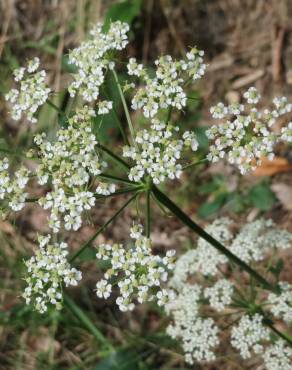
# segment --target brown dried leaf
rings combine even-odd
[[[266,158],[262,158],[262,163],[253,173],[253,175],[258,176],[270,176],[274,175],[278,173],[285,172],[292,170],[292,164],[289,163],[287,159],[280,157],[276,157],[271,161]]]

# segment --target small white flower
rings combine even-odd
[[[260,355],[263,351],[263,347],[262,342],[269,340],[269,331],[262,323],[263,317],[258,314],[253,315],[255,316],[250,317],[246,315],[241,318],[238,325],[232,328],[231,337],[231,345],[239,351],[242,358],[247,359],[252,357],[252,352]]]
[[[14,71],[15,81],[20,84],[19,89],[13,89],[5,96],[6,100],[10,102],[12,107],[11,114],[13,119],[18,120],[20,119],[23,113],[25,113],[28,120],[34,124],[36,121],[35,114],[38,108],[45,103],[51,90],[47,86],[45,81],[46,77],[46,72],[43,70],[37,72],[40,62],[38,58],[29,61],[27,67],[22,67]]]

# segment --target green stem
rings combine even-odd
[[[228,259],[236,264],[245,271],[262,285],[266,289],[271,291],[275,291],[275,288],[266,280],[248,265],[231,252],[225,247],[221,243],[206,232],[187,215],[174,203],[163,193],[157,188],[158,187],[153,186],[153,193],[157,199],[159,201],[166,207],[179,219],[187,226],[197,234],[209,243],[216,249],[226,256]]]
[[[94,324],[86,314],[76,305],[74,301],[69,298],[68,296],[64,295],[64,303],[69,310],[74,314],[88,331],[92,333],[97,340],[99,342],[107,347],[107,348],[112,349],[112,346],[105,336],[98,330]]]
[[[46,103],[59,113],[61,115],[65,117],[67,117],[65,113],[56,105],[51,101],[49,100],[47,100]]]
[[[150,238],[151,228],[151,191],[152,190],[148,189],[146,195],[146,212],[147,216],[146,229],[146,234],[147,238]]]
[[[281,338],[287,342],[291,347],[292,343],[292,338],[287,334],[280,331],[275,327],[274,327],[273,323],[270,319],[266,318],[264,318],[263,323],[267,326],[276,334]]]
[[[200,164],[209,161],[205,158],[200,160],[199,160],[191,163],[183,167],[183,170],[187,169],[193,166],[196,166]]]
[[[115,71],[116,70],[112,70],[113,75],[118,88],[118,90],[122,103],[126,117],[126,118],[129,128],[133,144],[137,150],[137,144],[135,140],[136,134],[135,136],[135,131],[132,123],[130,115],[125,98],[121,86],[119,82],[118,77]]]
[[[98,146],[101,150],[108,154],[115,162],[123,166],[128,171],[130,168],[130,166],[122,159],[117,155],[112,152],[111,150],[99,143]]]
[[[128,193],[132,193],[135,191],[137,192],[143,189],[143,186],[141,185],[136,185],[138,186],[133,186],[121,189],[118,190],[113,193],[112,193],[108,195],[95,194],[95,198],[98,199],[104,199],[112,197],[119,195],[128,194]]]
[[[135,192],[135,193],[111,218],[99,228],[93,236],[86,241],[83,245],[70,259],[70,263],[71,263],[84,252],[84,250],[88,248],[91,244],[97,237],[99,234],[103,232],[106,228],[122,211],[136,198],[137,194],[137,192]]]
[[[133,185],[138,185],[138,183],[136,183],[127,179],[121,178],[120,177],[107,174],[101,173],[103,174],[98,175],[98,178],[107,179],[111,180],[113,182],[123,183]]]
[[[124,129],[120,120],[117,112],[113,104],[113,110],[112,108],[113,114],[117,123],[122,136],[124,141],[126,145],[130,145],[126,134]],[[104,88],[103,92],[107,100],[111,100],[108,95]]]

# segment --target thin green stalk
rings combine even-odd
[[[59,113],[61,115],[65,117],[67,117],[65,113],[56,105],[51,101],[49,100],[47,100],[46,103]]]
[[[134,146],[137,148],[137,144],[135,140],[136,134],[135,136],[135,131],[132,123],[130,115],[125,98],[121,86],[119,82],[118,77],[115,71],[116,70],[112,70],[115,82],[116,82],[118,90],[122,103],[126,117],[127,122],[129,127],[130,132],[132,141]]]
[[[103,232],[106,228],[122,211],[136,198],[137,194],[137,192],[135,192],[135,194],[129,199],[127,201],[112,217],[99,228],[93,236],[86,241],[83,245],[70,259],[70,263],[71,263],[84,252],[84,250],[88,248],[91,244],[97,237],[99,234]]]
[[[169,122],[171,117],[172,111],[172,106],[170,106],[168,110],[168,112],[166,120],[166,124],[167,126]]]
[[[115,162],[123,166],[128,171],[130,169],[130,165],[129,165],[122,159],[117,155],[112,152],[111,150],[99,143],[98,146],[101,150],[108,154]]]
[[[121,178],[117,176],[110,175],[108,174],[103,173],[97,176],[100,178],[102,178],[111,180],[113,182],[123,183],[133,185],[138,185],[138,183],[131,181],[127,179]]]
[[[126,145],[130,145],[126,134],[118,115],[116,110],[114,106],[113,107],[112,111],[117,123],[122,136],[124,141]],[[109,97],[109,96],[105,90],[104,88],[103,90],[103,94],[104,94],[106,99],[108,100],[112,100]]]
[[[25,202],[29,203],[33,203],[38,201],[40,199],[36,198],[27,198],[26,197]]]
[[[189,164],[184,166],[183,169],[184,170],[194,166],[196,166],[200,164],[209,161],[205,158],[197,161],[195,161]]]
[[[146,228],[146,234],[147,238],[150,238],[151,228],[151,191],[152,190],[148,189],[146,195],[146,213],[147,217]]]
[[[91,332],[97,340],[100,343],[104,345],[109,349],[113,349],[112,345],[111,344],[107,339],[97,328],[87,315],[77,306],[73,300],[66,295],[64,295],[64,303],[69,310],[76,316],[83,325],[83,326],[87,328],[89,332]]]
[[[275,291],[277,289],[248,265],[231,252],[225,247],[221,243],[206,232],[198,225],[164,194],[157,187],[153,186],[153,193],[157,199],[159,201],[175,215],[179,219],[187,226],[197,234],[209,243],[216,249],[226,256],[230,261],[232,261],[245,271],[256,280],[266,289],[271,291]]]
[[[133,186],[121,189],[118,190],[113,193],[112,193],[108,195],[95,194],[95,198],[98,199],[104,199],[112,197],[119,195],[121,195],[129,193],[133,193],[134,191],[138,192],[138,191],[143,189],[143,186],[141,185],[136,185],[138,186]]]

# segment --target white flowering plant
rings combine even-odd
[[[199,142],[194,131],[184,131],[177,120],[189,101],[187,92],[189,87],[204,76],[207,66],[204,60],[204,52],[194,47],[187,52],[184,58],[177,60],[168,55],[155,60],[155,74],[131,57],[126,64],[129,81],[122,85],[116,70],[120,68],[118,54],[128,43],[129,25],[119,21],[111,23],[106,33],[101,24],[94,25],[87,40],[69,52],[69,63],[75,67],[67,92],[73,97],[78,94],[81,102],[75,110],[65,113],[50,100],[54,93],[47,84],[45,71],[39,71],[40,60],[35,58],[13,73],[18,87],[7,93],[6,99],[10,105],[12,118],[17,120],[24,114],[31,123],[37,125],[37,109],[45,104],[56,110],[62,119],[53,139],[42,132],[35,135],[32,147],[26,155],[37,164],[30,171],[23,166],[12,176],[9,172],[9,161],[6,157],[0,160],[0,194],[2,215],[21,210],[27,202],[36,203],[49,212],[48,225],[51,231],[48,236],[39,236],[39,246],[34,256],[25,262],[27,270],[26,285],[23,296],[27,304],[31,304],[42,314],[50,308],[62,309],[64,286],[76,286],[83,274],[73,266],[76,260],[128,205],[145,195],[144,228],[136,220],[130,231],[132,245],[105,243],[97,247],[96,258],[107,262],[108,268],[96,285],[96,296],[107,299],[118,291],[116,302],[121,311],[132,311],[137,303],[155,302],[165,310],[171,321],[166,331],[171,337],[181,340],[187,362],[212,361],[217,357],[214,348],[220,346],[220,328],[215,321],[216,313],[225,313],[235,318],[230,333],[230,342],[245,360],[256,354],[262,358],[267,369],[291,370],[291,337],[283,326],[279,330],[276,324],[279,320],[286,326],[292,321],[292,288],[288,282],[279,282],[275,260],[278,250],[291,247],[292,235],[276,228],[271,221],[260,220],[246,225],[236,234],[232,231],[232,220],[217,220],[204,230],[177,206],[158,186],[171,180],[179,180],[185,169],[202,162],[197,157]],[[225,158],[243,174],[256,168],[264,156],[273,159],[275,145],[280,141],[292,143],[292,121],[278,131],[273,129],[278,119],[292,112],[292,106],[284,96],[273,99],[274,108],[261,110],[258,106],[260,95],[252,86],[243,95],[246,104],[217,105],[211,108],[213,118],[222,121],[206,130],[211,145],[204,161],[214,162]],[[168,211],[199,237],[197,247],[180,256],[176,263],[173,249],[163,255],[154,254],[151,232],[153,202]],[[96,206],[98,200],[129,194],[130,198],[81,248],[70,257],[67,244],[61,240],[65,230],[79,231],[83,223],[85,215]],[[112,76],[124,110],[126,122],[117,126],[125,143],[113,149],[99,140],[95,125],[97,116],[103,117],[114,109],[113,100],[103,98],[103,87],[108,76]],[[45,196],[31,199],[25,189],[31,177],[48,190]],[[132,120],[130,109],[143,118],[144,126],[139,128],[141,120]],[[241,284],[230,275],[230,269],[241,275]],[[127,104],[124,92],[132,94],[131,108]],[[118,176],[110,161],[123,171],[124,176]],[[196,277],[196,285],[189,281],[190,274]]]

